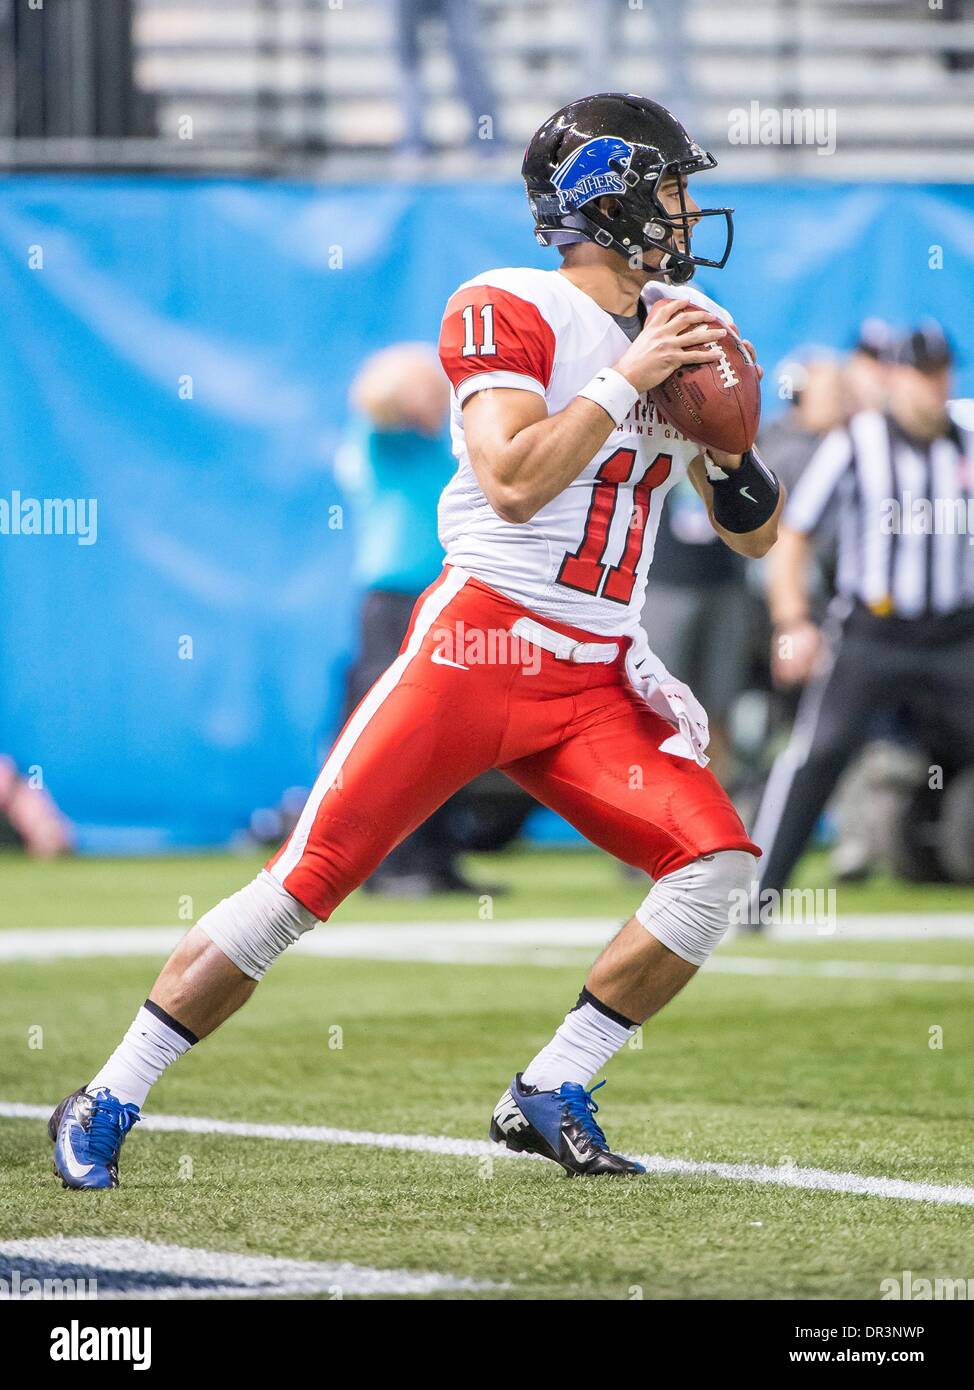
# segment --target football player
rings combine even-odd
[[[439,353],[453,388],[452,427],[457,469],[440,502],[443,573],[418,601],[399,657],[368,692],[339,735],[292,835],[255,880],[205,914],[177,947],[118,1048],[90,1083],[61,1102],[50,1121],[57,1172],[68,1187],[114,1187],[121,1144],[161,1072],[244,1004],[275,959],[362,883],[391,849],[466,781],[497,766],[594,842],[654,880],[647,897],[592,966],[581,993],[550,1041],[514,1078],[493,1111],[490,1136],[510,1149],[542,1154],[574,1175],[635,1174],[640,1165],[612,1151],[595,1117],[592,1081],[613,1054],[687,983],[723,936],[736,894],[750,891],[757,850],[707,764],[707,718],[691,693],[662,666],[641,636],[639,618],[660,510],[669,489],[688,472],[722,540],[746,556],[762,556],[774,542],[782,497],[776,479],[755,456],[705,453],[657,415],[647,393],[681,366],[718,359],[728,313],[688,285],[698,264],[720,267],[731,250],[732,210],[699,208],[687,179],[716,165],[666,109],[642,97],[606,93],[572,103],[545,122],[527,147],[523,173],[539,242],[559,248],[560,268],[491,270],[460,287],[445,308]],[[719,255],[694,254],[693,233],[705,218],[724,229]]]

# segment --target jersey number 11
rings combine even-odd
[[[483,329],[482,342],[478,345],[475,339],[474,305],[467,305],[462,311],[462,318],[464,326],[464,343],[462,349],[462,357],[496,355],[497,347],[494,336],[494,305],[488,302],[481,306],[480,313]]]
[[[672,456],[660,453],[632,489],[631,512],[624,550],[617,564],[609,566],[604,559],[612,523],[617,507],[620,486],[628,480],[637,453],[633,448],[620,448],[608,457],[598,470],[581,543],[575,552],[566,555],[558,572],[558,582],[575,590],[625,605],[630,603],[635,585],[636,569],[641,556],[652,491],[666,481],[671,471]]]

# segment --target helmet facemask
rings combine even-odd
[[[729,258],[733,241],[733,208],[705,208],[692,211],[687,207],[685,176],[715,167],[716,161],[711,154],[703,154],[699,160],[670,163],[647,170],[643,175],[617,161],[611,166],[627,186],[627,194],[615,198],[620,212],[613,217],[602,210],[596,200],[578,210],[579,219],[588,224],[589,239],[624,256],[633,267],[661,274],[672,284],[687,283],[699,266],[721,269]],[[723,249],[715,256],[695,255],[691,250],[694,227],[708,216],[724,218],[725,236]],[[660,196],[660,189],[667,178],[676,178],[680,210],[668,211]],[[657,267],[644,260],[644,255],[649,249],[661,252],[663,257]]]

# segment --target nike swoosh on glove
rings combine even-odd
[[[679,733],[667,739],[660,745],[660,750],[691,758],[705,768],[710,760],[705,751],[709,743],[709,722],[706,712],[689,687],[672,676],[662,662],[650,649],[645,634],[640,633],[632,642],[626,658],[627,675],[636,693],[654,712],[675,726]]]

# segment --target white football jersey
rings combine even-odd
[[[631,633],[638,624],[663,500],[701,450],[659,416],[645,394],[577,478],[525,524],[506,523],[489,505],[470,463],[464,439],[463,404],[475,391],[495,386],[530,390],[544,397],[549,415],[562,411],[599,370],[619,360],[630,340],[612,316],[560,272],[516,268],[489,271],[462,285],[447,304],[440,335],[440,358],[454,388],[450,430],[459,469],[442,494],[439,506],[439,535],[449,560],[539,615],[605,636]],[[647,307],[662,297],[689,299],[729,324],[731,315],[697,290],[650,282],[642,293]]]

